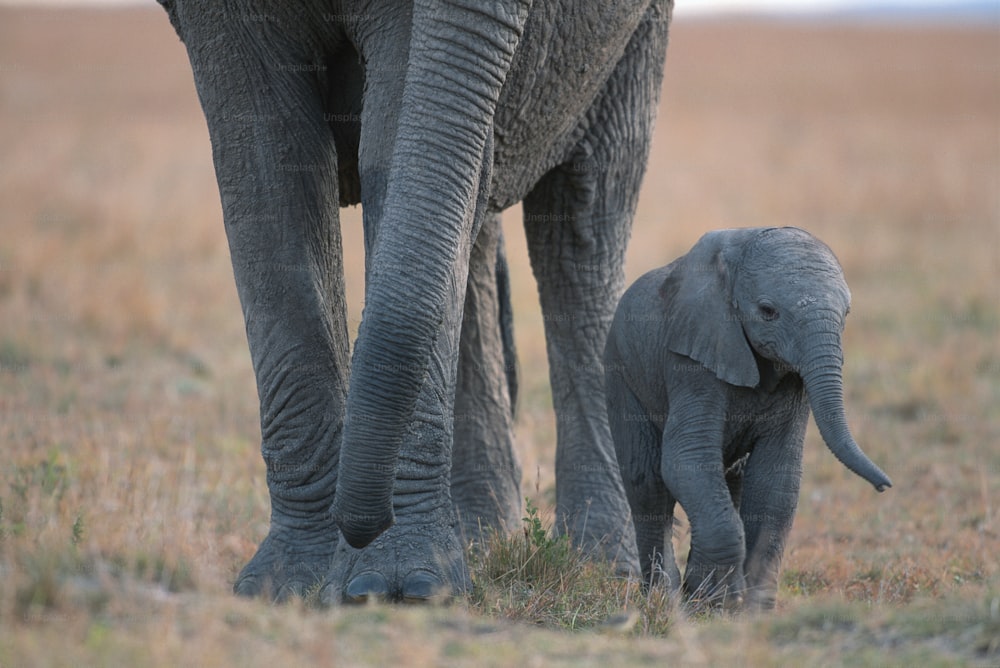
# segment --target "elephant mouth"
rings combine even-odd
[[[753,352],[757,365],[762,387],[766,387],[770,384],[768,379],[775,380],[782,378],[788,374],[793,373],[801,377],[800,365],[790,363],[784,360],[778,352],[777,342],[769,341],[755,343],[750,340],[744,331],[744,336],[749,347]]]
[[[773,364],[781,364],[789,367],[788,363],[783,361],[779,353],[779,349],[778,342],[772,339],[762,339],[755,341],[752,339],[744,327],[742,330],[746,344],[757,356]]]

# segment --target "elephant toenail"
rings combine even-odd
[[[388,584],[384,576],[376,572],[365,572],[352,579],[345,590],[343,599],[348,603],[364,603],[370,600],[376,600],[385,599],[388,594]]]
[[[272,602],[276,604],[283,604],[288,602],[293,598],[302,596],[302,590],[301,586],[295,583],[286,583],[279,586],[273,595]]]
[[[241,597],[251,598],[260,594],[261,588],[258,584],[258,579],[253,576],[247,576],[237,581],[233,587],[234,594]]]
[[[448,589],[439,577],[431,572],[423,570],[417,570],[408,574],[402,583],[402,600],[406,603],[421,603],[442,602],[448,599]]]

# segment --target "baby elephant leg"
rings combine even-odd
[[[720,604],[727,608],[736,608],[741,605],[745,584],[743,568],[745,553],[743,525],[734,506],[723,468],[720,448],[707,445],[721,440],[721,427],[716,438],[703,429],[692,429],[690,419],[685,426],[679,418],[675,423],[673,409],[664,434],[661,474],[668,488],[687,513],[691,526],[691,549],[684,577],[683,590],[689,599],[714,605]]]
[[[659,430],[629,387],[621,370],[624,366],[613,354],[606,363],[606,387],[609,424],[635,531],[639,560],[644,588],[662,582],[676,591],[680,586],[680,578],[673,552],[671,538],[675,501],[666,488],[659,474],[661,437]]]
[[[637,540],[637,546],[644,587],[664,585],[671,591],[679,591],[681,581],[673,550],[672,533],[675,501],[660,481],[651,479],[647,488],[641,491],[626,484],[626,490],[632,510],[632,518]]]
[[[797,424],[798,440],[777,439],[759,444],[747,462],[744,475],[740,513],[746,536],[746,558],[744,566],[747,586],[746,607],[751,610],[768,610],[774,608],[782,557],[787,537],[790,531],[797,504],[802,468],[802,439],[805,423],[804,419],[800,429]]]

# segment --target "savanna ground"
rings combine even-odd
[[[1000,33],[997,28],[909,27],[678,20],[673,27],[660,120],[628,258],[629,279],[684,252],[708,229],[792,223],[809,229],[838,252],[855,299],[846,332],[846,387],[849,418],[859,442],[896,484],[882,496],[842,468],[810,427],[799,510],[786,554],[777,612],[760,619],[683,614],[569,555],[538,530],[494,546],[498,554],[477,563],[475,594],[446,608],[365,607],[325,610],[234,599],[230,583],[266,532],[268,512],[254,385],[221,220],[208,140],[182,47],[158,8],[126,11],[56,12],[0,10],[0,666],[99,665],[459,664],[510,665],[672,663],[1000,665],[1000,348]],[[540,313],[515,211],[505,227],[511,257],[522,387],[517,436],[527,494],[544,522],[552,515],[554,439]],[[354,319],[359,315],[362,263],[358,210],[345,215],[346,264]],[[632,628],[611,630],[602,621],[624,611]],[[556,575],[536,565],[554,558]]]

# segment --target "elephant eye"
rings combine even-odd
[[[771,321],[776,320],[779,316],[779,312],[771,305],[766,303],[758,304],[758,309],[762,319],[766,321]]]

